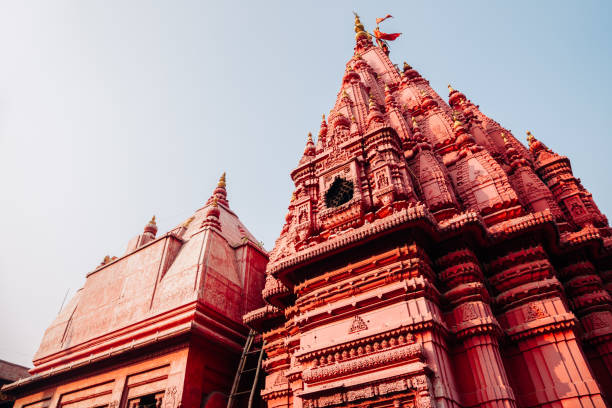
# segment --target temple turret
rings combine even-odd
[[[487,149],[493,157],[501,163],[505,157],[505,143],[502,135],[505,135],[509,142],[525,160],[531,161],[531,156],[526,148],[514,137],[510,131],[504,128],[498,123],[482,113],[477,105],[475,105],[462,93],[454,89],[449,84],[449,102],[450,106],[457,110],[462,112],[466,119],[470,130],[479,144]]]
[[[140,244],[141,245],[143,245],[155,239],[157,232],[157,228],[155,216],[153,216],[149,223],[145,226]]]
[[[559,227],[564,231],[567,227],[563,213],[555,201],[549,189],[540,178],[536,175],[529,162],[523,157],[519,153],[510,142],[509,138],[505,134],[501,134],[505,144],[505,153],[506,159],[510,167],[508,173],[509,180],[512,186],[517,193],[520,201],[526,210],[530,212],[544,211],[549,210],[559,223]]]
[[[529,147],[534,159],[534,166],[536,171],[551,191],[556,201],[562,209],[568,220],[572,221],[577,226],[593,225],[599,227],[607,227],[607,218],[601,213],[593,200],[591,194],[582,185],[579,179],[574,177],[569,159],[554,152],[533,136],[531,132],[527,132]]]
[[[328,126],[325,118],[325,114],[323,114],[319,132],[317,140],[316,148],[316,152],[317,154],[321,152],[326,146],[326,141]]]

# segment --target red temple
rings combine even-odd
[[[569,159],[552,151],[529,133],[527,149],[509,131],[485,115],[462,93],[450,88],[447,104],[408,63],[400,70],[389,60],[387,43],[376,46],[356,16],[356,47],[346,67],[335,105],[321,126],[316,143],[309,134],[304,152],[292,176],[295,186],[282,231],[269,257],[228,206],[224,175],[205,206],[182,224],[158,237],[154,218],[119,257],[106,257],[46,332],[34,360],[33,375],[1,388],[16,399],[16,408],[224,407],[236,372],[242,372],[248,326],[262,334],[266,356],[261,365],[266,374],[261,396],[268,408],[366,407],[370,408],[489,407],[612,407],[612,231],[588,192],[573,174]]]
[[[574,176],[568,158],[553,152],[529,133],[527,149],[510,132],[484,114],[464,94],[449,87],[449,102],[445,102],[421,75],[406,63],[401,71],[389,60],[387,47],[376,46],[356,16],[356,44],[353,57],[348,61],[335,105],[322,124],[315,144],[310,135],[298,167],[290,174],[296,186],[281,233],[270,255],[263,297],[267,305],[244,316],[245,323],[264,333],[267,357],[262,363],[267,375],[262,395],[269,408],[377,407],[604,407],[612,394],[611,230],[588,192]]]
[[[229,391],[248,330],[242,323],[242,315],[247,311],[260,306],[267,255],[230,208],[227,200],[224,174],[208,202],[183,223],[159,237],[154,217],[143,232],[129,242],[126,253],[119,257],[108,257],[93,271],[88,274],[84,285],[46,331],[30,372],[32,376],[4,387],[3,391],[17,397],[15,407],[39,408],[48,407],[90,408],[183,407],[225,407],[225,394]]]

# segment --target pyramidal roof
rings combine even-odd
[[[295,187],[281,233],[270,255],[267,279],[272,283],[280,272],[344,246],[361,241],[378,231],[418,218],[429,225],[433,234],[438,234],[456,224],[473,220],[488,234],[499,234],[536,218],[556,223],[563,234],[578,231],[589,223],[607,229],[607,219],[601,214],[585,189],[577,182],[565,192],[581,196],[583,215],[574,214],[547,178],[544,157],[550,157],[533,141],[531,150],[518,141],[511,132],[487,116],[462,93],[449,86],[448,100],[443,99],[417,71],[405,62],[401,68],[390,60],[388,43],[379,40],[375,43],[356,15],[354,53],[346,63],[341,85],[332,109],[323,119],[316,142],[309,136],[297,167],[291,174]],[[569,169],[568,179],[576,180]]]
[[[144,231],[129,242],[126,253],[120,257],[106,257],[96,269],[88,274],[84,285],[63,309],[46,331],[35,357],[32,373],[39,373],[77,362],[85,356],[108,352],[109,348],[117,350],[131,342],[145,341],[154,331],[159,338],[162,333],[185,329],[200,314],[208,316],[207,321],[215,321],[211,332],[216,332],[216,341],[225,341],[229,347],[240,348],[244,329],[240,322],[242,314],[259,306],[267,254],[229,206],[224,173],[206,204],[185,221],[166,233],[158,236],[155,217],[145,226]]]

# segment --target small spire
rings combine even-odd
[[[403,70],[406,71],[410,70],[412,69],[411,65],[404,61],[403,66]]]
[[[154,214],[152,218],[149,222],[145,227],[144,229],[144,233],[151,233],[154,238],[157,232],[156,218]]]
[[[526,134],[527,134],[527,138],[526,138],[530,146],[534,143],[535,139],[535,138],[530,131],[527,131]]]
[[[325,116],[325,114],[323,114],[319,132],[319,135],[318,142],[324,141],[326,133],[327,133],[327,124]]]
[[[416,120],[414,116],[412,118],[412,122],[413,128],[418,128],[418,125]]]
[[[504,134],[502,131],[501,136],[505,144],[508,144],[509,142],[507,137],[505,133]]]
[[[453,92],[455,91],[451,85],[449,83],[448,85],[449,95]]]
[[[218,201],[217,197],[214,197],[211,204],[214,207],[218,207]]]
[[[211,197],[207,202],[211,202],[214,196],[222,205],[228,206],[229,204],[227,200],[226,181],[226,174],[227,173],[223,172],[220,178],[216,188],[215,188]]]
[[[313,143],[312,134],[311,132],[308,132],[307,139],[307,143]]]

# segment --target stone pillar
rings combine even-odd
[[[463,405],[467,407],[516,407],[514,394],[508,380],[501,358],[497,339],[501,332],[499,325],[493,314],[489,303],[489,295],[483,283],[484,279],[478,260],[474,253],[468,248],[455,247],[447,252],[437,260],[438,276],[444,291],[443,296],[450,309],[446,316],[448,326],[457,344],[454,359],[455,371],[461,375],[456,375]]]
[[[605,407],[599,386],[593,377],[584,354],[575,336],[574,329],[576,318],[568,309],[564,300],[562,287],[544,250],[537,242],[523,237],[521,242],[507,242],[505,247],[497,249],[489,266],[489,282],[497,295],[494,301],[498,313],[497,318],[509,339],[503,351],[506,367],[512,378],[518,405],[530,407],[563,407],[567,406],[592,407]]]
[[[612,374],[612,296],[605,288],[601,277],[597,273],[595,266],[591,263],[586,254],[575,253],[565,256],[558,268],[558,275],[564,286],[571,310],[575,313],[581,323],[582,333],[582,339],[586,346],[591,349],[590,355],[596,369],[593,370],[602,386],[609,385]]]

